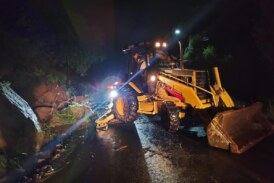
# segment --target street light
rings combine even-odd
[[[179,57],[180,67],[181,68],[185,67],[183,65],[182,53],[183,55],[182,50],[182,45],[180,40],[178,40],[179,50],[179,55],[180,53]],[[174,33],[176,34],[174,35],[180,35],[181,32],[180,29],[175,29]]]
[[[180,29],[177,29],[173,32],[177,35],[179,35],[181,33]]]

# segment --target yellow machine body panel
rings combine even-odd
[[[100,118],[96,120],[96,128],[103,128],[107,127],[109,122],[113,119],[115,118],[114,114],[112,114],[112,110],[110,109],[106,111]]]
[[[139,113],[150,114],[155,115],[153,114],[158,114],[158,107],[157,102],[139,102],[139,107],[137,112]]]
[[[218,92],[217,93],[214,97],[215,101],[217,97],[219,102],[220,98],[224,104],[227,108],[231,108],[235,106],[235,105],[233,101],[230,96],[224,88],[219,88],[219,86],[217,85],[212,86],[214,87],[214,91]]]
[[[194,107],[198,109],[204,109],[209,107],[212,105],[204,104],[203,104],[201,100],[198,97],[196,93],[192,87],[185,85],[176,81],[171,78],[165,77],[161,75],[157,78],[162,82],[166,84],[166,85],[170,87],[174,90],[182,95],[185,99],[185,103],[190,104]]]
[[[129,82],[128,85],[132,87],[136,92],[140,94],[141,93],[143,92],[132,82]]]
[[[155,105],[153,101],[149,101],[149,99],[152,97],[148,95],[140,95],[142,96],[137,96],[138,104],[138,113],[152,114],[156,114],[157,111],[154,110],[156,110],[154,105]]]
[[[216,83],[213,87],[214,89],[214,93],[215,93],[214,97],[218,98],[218,101],[220,97],[221,99],[227,108],[231,108],[235,106],[234,102],[233,101],[230,96],[222,86],[220,77],[218,68],[216,67],[213,68],[213,69],[215,77]],[[212,91],[212,86],[211,89]]]

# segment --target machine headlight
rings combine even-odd
[[[161,44],[160,42],[156,42],[155,45],[156,48],[158,48],[162,45]]]
[[[156,76],[154,75],[153,74],[150,78],[150,79],[153,83],[156,79]]]
[[[118,96],[118,92],[116,90],[112,90],[109,95],[111,98],[114,98]]]
[[[163,42],[162,45],[162,47],[166,48],[167,47],[167,43],[165,42]]]

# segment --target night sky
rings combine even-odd
[[[195,29],[199,29],[200,24],[209,19],[218,11],[223,8],[226,1],[222,0],[194,1],[183,1],[179,0],[163,1],[159,1],[153,0],[149,1],[141,0],[137,1],[131,0],[120,0],[112,1],[114,0],[92,1],[84,0],[76,1],[70,0],[68,1],[63,1],[67,13],[80,39],[88,45],[98,42],[107,55],[107,62],[112,65],[111,69],[106,68],[106,64],[104,63],[97,65],[96,69],[90,72],[95,73],[97,72],[99,67],[100,72],[105,69],[107,73],[121,73],[125,70],[125,59],[121,52],[121,48],[130,44],[146,40],[150,40],[156,38],[170,36],[173,32],[175,28],[179,28],[184,32],[186,36]]]
[[[79,33],[80,35],[84,35],[86,40],[92,41],[92,35],[95,27],[100,33],[99,37],[103,40],[104,48],[108,54],[107,62],[113,66],[106,68],[106,64],[98,65],[95,70],[100,67],[108,73],[116,75],[122,74],[125,70],[125,57],[121,52],[121,47],[144,40],[148,40],[160,37],[170,36],[176,27],[181,29],[186,40],[190,36],[196,33],[205,32],[209,35],[213,42],[223,54],[232,53],[239,64],[233,70],[236,74],[227,82],[236,92],[241,92],[239,88],[244,86],[254,91],[253,82],[261,83],[262,80],[273,82],[273,75],[271,74],[274,66],[271,51],[264,51],[266,44],[269,49],[273,48],[273,33],[270,33],[273,28],[273,22],[271,19],[271,8],[272,2],[268,0],[260,1],[262,2],[243,0],[236,1],[218,0],[210,0],[184,1],[180,0],[160,1],[152,0],[148,1],[142,0],[115,0],[117,1],[108,0],[100,1],[100,3],[92,1],[92,3],[84,0],[75,2],[71,0],[66,7],[75,14],[71,17],[79,17],[74,20],[76,26],[80,23],[85,34]],[[267,42],[262,42],[260,37],[264,35],[264,31],[269,38]],[[235,79],[242,80],[240,86],[235,85]],[[262,90],[269,90],[269,86],[262,86]],[[244,90],[241,95],[246,95]],[[263,73],[258,77],[258,73]],[[85,24],[82,23],[85,19]],[[230,75],[229,70],[227,75]]]
[[[136,1],[132,0],[120,0],[112,1],[114,0],[92,1],[84,0],[76,1],[71,0],[67,1],[63,1],[68,14],[80,37],[87,42],[93,42],[94,32],[99,31],[98,37],[105,40],[108,46],[122,46],[144,40],[152,39],[156,37],[162,37],[172,33],[175,28],[185,29],[185,31],[190,31],[204,20],[211,16],[217,8],[223,8],[222,5],[227,1],[223,0],[194,1],[196,2],[188,1],[173,0],[169,1],[163,1],[149,0],[151,1],[140,0]],[[114,44],[108,44],[113,41],[114,41]]]
[[[77,45],[86,50],[90,50],[94,53],[99,53],[104,56],[103,62],[93,64],[85,79],[98,82],[109,75],[121,76],[126,72],[126,57],[121,53],[121,48],[133,43],[172,35],[175,28],[180,28],[183,33],[182,41],[186,45],[189,37],[198,33],[205,33],[221,54],[232,54],[236,64],[231,70],[222,69],[228,77],[232,69],[235,73],[230,79],[226,79],[228,86],[237,91],[239,86],[234,85],[234,80],[242,78],[241,84],[253,90],[253,82],[259,83],[263,80],[269,83],[273,83],[274,79],[272,72],[274,71],[273,37],[273,2],[269,0],[258,1],[254,0],[241,0],[237,1],[221,0],[206,0],[186,1],[178,0],[160,1],[152,0],[148,1],[142,0],[72,0],[44,0],[38,1],[32,0],[14,1],[2,0],[0,6],[1,45],[2,51],[0,56],[1,60],[17,61],[29,59],[23,54],[27,51],[31,52],[32,48],[17,53],[22,44],[18,39],[29,38],[30,42],[44,42],[48,48],[44,54],[56,52],[56,59],[67,60],[78,54],[73,51],[79,49],[67,48],[66,45]],[[270,90],[267,84],[261,90]],[[260,89],[256,89],[258,93]]]

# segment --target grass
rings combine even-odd
[[[0,155],[0,177],[3,177],[5,175],[7,167],[7,159],[5,155],[1,154]]]
[[[43,124],[41,127],[43,132],[45,136],[45,138],[49,138],[53,136],[54,136],[54,134],[52,130],[51,129],[50,125],[48,124]]]
[[[0,156],[0,169],[6,169],[7,165],[7,161],[6,157],[2,154]]]
[[[75,115],[73,113],[71,108],[70,107],[68,108],[64,111],[62,113],[58,113],[57,116],[62,123],[67,124],[73,124],[76,120]]]

